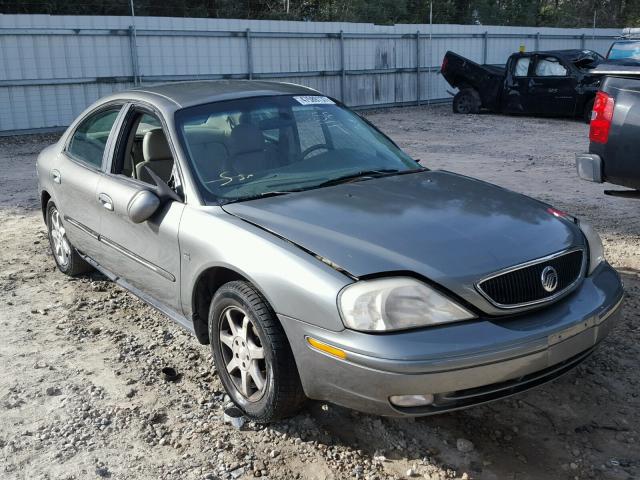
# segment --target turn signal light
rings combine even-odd
[[[335,357],[342,359],[346,359],[347,357],[346,352],[338,348],[325,343],[310,337],[305,338],[309,344],[316,349]]]
[[[589,138],[591,142],[606,144],[609,136],[614,110],[615,102],[613,97],[602,91],[598,91],[596,95],[592,112],[591,117]]]

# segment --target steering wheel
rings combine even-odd
[[[301,159],[304,160],[308,155],[314,151],[321,149],[324,149],[329,150],[329,147],[325,144],[318,144],[310,146],[301,153]]]

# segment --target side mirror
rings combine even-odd
[[[127,212],[131,221],[137,224],[148,220],[158,209],[161,203],[159,197],[154,193],[148,190],[139,190],[131,199],[127,207]]]
[[[151,169],[147,166],[144,166],[144,168],[150,177],[152,178],[156,185],[155,192],[159,198],[162,204],[166,203],[168,201],[176,201],[181,202],[182,200],[179,195],[175,192]]]

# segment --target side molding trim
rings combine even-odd
[[[172,282],[177,281],[174,275],[131,251],[106,237],[99,234],[85,225],[70,217],[64,215],[64,220],[107,246],[117,251],[128,258],[140,264],[166,279]]]

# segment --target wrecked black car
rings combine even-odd
[[[478,113],[482,109],[498,113],[580,117],[589,122],[594,100],[602,76],[589,71],[605,60],[599,53],[589,50],[558,50],[555,51],[515,53],[510,56],[504,67],[492,65],[481,65],[450,51],[445,54],[440,72],[448,83],[459,90],[453,101],[453,109],[455,113]]]

